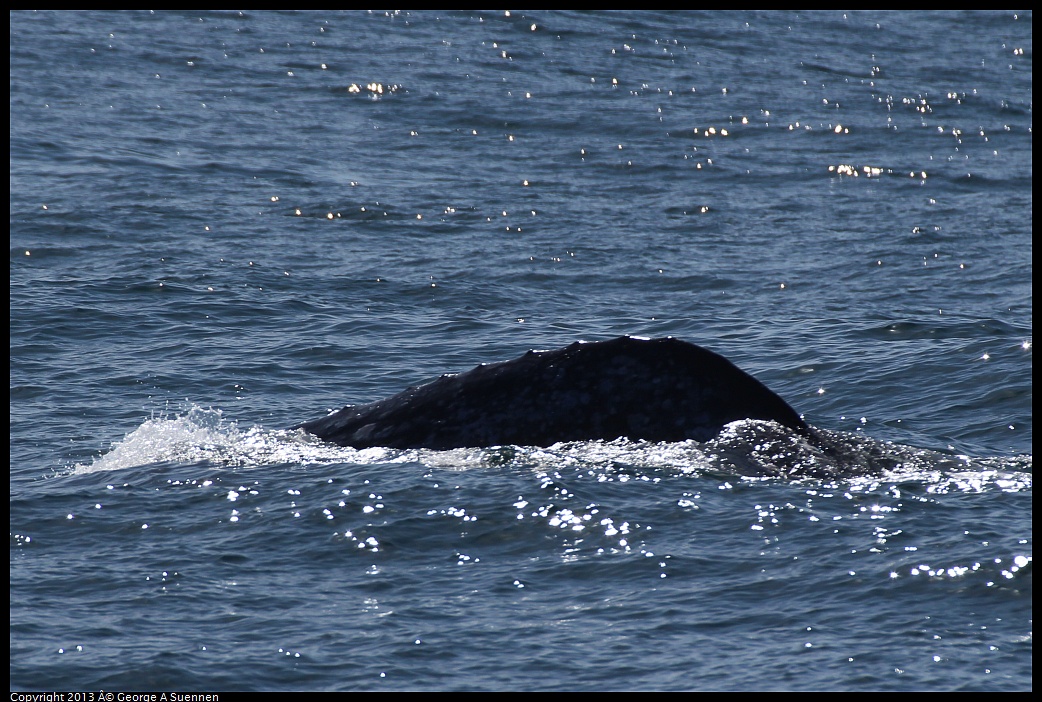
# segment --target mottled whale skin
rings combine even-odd
[[[326,441],[359,449],[371,447],[443,449],[508,445],[548,446],[558,442],[620,438],[655,441],[707,440],[716,436],[727,423],[742,419],[772,420],[804,436],[813,437],[812,430],[784,400],[722,356],[701,347],[672,337],[653,339],[622,337],[601,342],[576,342],[559,350],[531,351],[513,360],[484,364],[464,373],[448,375],[371,404],[350,406],[297,426]]]

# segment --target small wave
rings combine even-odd
[[[299,430],[271,430],[256,426],[243,430],[236,421],[225,419],[222,410],[192,405],[186,412],[149,418],[89,465],[75,464],[72,473],[83,474],[163,463],[189,464],[206,462],[235,468],[272,465],[385,464],[417,463],[433,468],[459,471],[513,466],[538,470],[589,469],[603,481],[672,474],[725,475],[751,479],[875,480],[908,480],[942,486],[944,491],[1031,490],[1032,456],[973,458],[906,446],[846,432],[817,429],[817,442],[770,421],[742,420],[730,423],[711,441],[654,442],[629,440],[564,442],[547,447],[505,446],[443,450],[370,448],[361,450],[329,444]]]
[[[1030,489],[1032,456],[974,458],[966,455],[949,454],[881,440],[855,433],[813,428],[817,440],[808,439],[774,423],[755,420],[743,420],[729,424],[719,436],[707,443],[713,463],[719,470],[730,470],[744,476],[777,477],[792,479],[853,480],[901,480],[950,484],[955,489],[968,489],[975,484],[979,490],[989,485],[1003,489]]]

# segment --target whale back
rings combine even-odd
[[[723,357],[702,347],[673,338],[645,339],[622,337],[610,341],[577,343],[552,351],[531,351],[517,359],[481,365],[467,372],[449,375],[374,403],[347,407],[299,427],[321,438],[344,446],[441,449],[503,445],[550,445],[556,442],[619,438],[656,441],[705,440],[717,435],[726,423],[744,418],[772,420],[806,435],[810,429],[785,401]]]

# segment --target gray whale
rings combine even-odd
[[[672,337],[653,339],[622,337],[601,342],[576,342],[559,350],[531,351],[513,360],[484,364],[466,372],[448,375],[373,403],[347,407],[296,426],[326,441],[359,449],[371,447],[443,449],[508,445],[548,446],[558,442],[620,438],[655,441],[707,440],[716,436],[728,422],[743,419],[772,420],[812,440],[816,434],[784,400],[722,356],[701,347]]]

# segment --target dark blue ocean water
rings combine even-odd
[[[83,13],[17,12],[10,14],[11,688],[23,690],[493,690],[652,689],[1019,690],[1031,688],[1032,618],[1032,18],[1030,13],[594,13],[518,12]],[[285,427],[478,363],[620,334],[679,337],[721,352],[788,400],[809,422],[880,460],[839,481],[742,477],[776,462],[778,445],[742,423],[709,444],[618,441],[436,452],[335,448]]]

